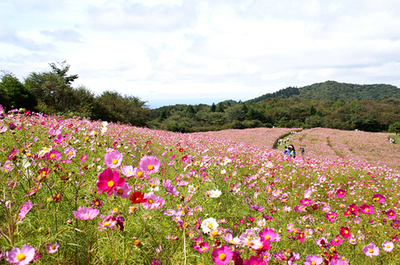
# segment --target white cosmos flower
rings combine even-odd
[[[220,196],[222,192],[220,190],[216,189],[217,190],[212,190],[211,189],[210,194],[211,192],[210,197],[216,198],[220,197]]]
[[[215,218],[210,217],[202,221],[201,226],[202,231],[205,233],[210,233],[212,231],[217,229],[219,225],[218,224]]]

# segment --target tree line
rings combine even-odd
[[[180,132],[189,132],[231,129],[239,129],[261,127],[313,128],[320,127],[347,130],[359,130],[377,132],[392,130],[396,131],[392,125],[400,122],[400,99],[392,98],[386,98],[378,100],[360,100],[349,102],[342,99],[338,100],[327,99],[323,100],[303,99],[298,97],[278,98],[269,98],[257,103],[245,102],[226,101],[210,105],[181,105],[167,106],[152,110],[152,120],[148,122],[148,126],[152,128]]]
[[[75,116],[85,117],[93,119],[114,122],[118,122],[140,126],[145,126],[150,118],[150,111],[145,102],[136,97],[127,95],[122,95],[115,91],[105,91],[100,95],[96,96],[92,91],[84,86],[73,87],[72,84],[80,76],[76,75],[68,75],[70,67],[65,61],[61,63],[50,63],[51,70],[46,72],[31,72],[25,79],[23,83],[11,73],[3,72],[0,85],[0,104],[8,110],[17,108],[21,108],[46,114],[53,114],[62,115],[70,117]]]

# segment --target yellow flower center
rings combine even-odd
[[[16,258],[17,258],[18,261],[20,261],[24,260],[26,256],[22,253],[21,253],[19,254],[18,254]]]
[[[114,181],[109,181],[108,183],[108,187],[110,187],[110,188],[114,186]]]
[[[50,157],[50,158],[54,158],[55,156],[55,154],[51,154]]]
[[[53,245],[52,244],[51,249],[55,250],[53,249],[56,249],[56,247],[57,246]]]
[[[369,212],[369,209],[367,208],[366,207],[365,212]]]
[[[153,165],[149,165],[148,167],[148,171],[149,169],[150,171],[154,169],[154,166]]]
[[[386,248],[390,248],[392,247],[388,244],[387,246],[386,244]]]
[[[140,178],[144,175],[143,174],[142,172],[138,172],[137,175],[138,178]]]
[[[265,238],[265,239],[269,240],[270,238],[271,237],[267,235]]]
[[[212,233],[212,237],[213,235],[214,237],[218,235],[218,231],[216,230],[215,229]]]
[[[100,204],[97,200],[95,203],[96,207],[97,206]]]
[[[316,265],[316,263],[315,262],[311,262],[311,265]]]
[[[227,260],[226,259],[226,255],[224,253],[220,253],[222,254],[219,254],[219,259],[223,261]]]
[[[367,250],[371,253],[374,251],[371,249]]]
[[[212,229],[213,228],[213,224],[209,223],[211,224],[208,224],[208,228]]]
[[[150,199],[147,201],[151,204],[154,202],[152,201],[154,200]]]
[[[118,160],[117,159],[113,159],[112,162],[115,166],[118,162]]]
[[[105,226],[109,226],[111,224],[109,222],[105,222],[104,225]]]
[[[70,151],[69,150],[68,155],[73,155],[73,153],[74,152]]]

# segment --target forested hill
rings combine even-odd
[[[384,98],[400,98],[400,89],[395,86],[384,84],[360,85],[357,84],[341,83],[334,81],[328,81],[321,83],[316,83],[311,85],[298,88],[296,87],[288,87],[273,93],[269,93],[247,101],[253,103],[259,102],[269,98],[290,98],[296,96],[303,99],[326,100],[337,100],[342,99],[349,102],[360,100],[378,100]]]

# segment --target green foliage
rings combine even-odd
[[[100,119],[106,121],[129,123],[136,126],[145,126],[147,121],[149,120],[150,113],[149,109],[145,106],[145,102],[142,101],[138,98],[132,96],[122,95],[115,91],[104,91],[100,96],[95,98],[93,109],[93,119]]]
[[[3,106],[4,107],[9,110],[13,108],[24,108],[30,110],[34,110],[34,108],[38,103],[35,97],[28,88],[27,89],[14,75],[7,73],[2,76],[0,87],[0,101]]]
[[[74,80],[78,78],[78,74],[67,76],[67,72],[69,71],[70,65],[66,64],[66,60],[61,63],[57,62],[57,64],[55,63],[49,63],[49,64],[52,69],[52,73],[56,74],[60,77],[64,79],[65,84],[70,85]]]
[[[396,122],[392,124],[389,126],[389,132],[395,132],[396,134],[397,135],[400,131],[400,122]]]
[[[256,103],[271,98],[291,98],[298,97],[302,99],[327,100],[342,100],[349,102],[360,100],[378,100],[388,98],[400,98],[400,89],[394,86],[384,84],[362,85],[343,83],[332,81],[325,81],[327,82],[313,84],[299,88],[295,87],[289,87],[273,93],[269,93],[246,102],[251,103]]]

